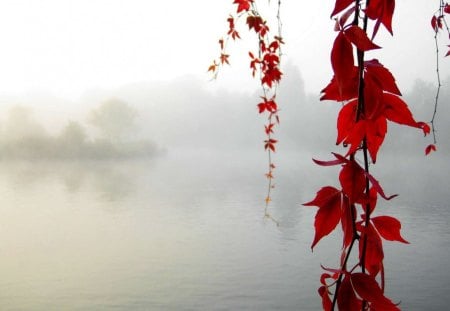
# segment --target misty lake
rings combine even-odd
[[[321,304],[317,291],[321,272],[320,264],[335,267],[338,261],[340,240],[339,233],[327,237],[311,252],[315,208],[302,207],[301,203],[311,200],[322,185],[337,185],[334,169],[315,167],[310,160],[312,155],[302,153],[277,156],[276,185],[270,212],[280,222],[279,227],[263,217],[265,190],[265,154],[261,152],[249,155],[203,151],[191,152],[180,151],[152,160],[139,161],[33,162],[7,161],[0,164],[0,310],[320,310]],[[402,223],[402,234],[411,244],[385,243],[385,264],[387,280],[387,295],[395,301],[401,301],[402,310],[445,310],[450,303],[450,243],[449,170],[447,161],[418,159],[382,160],[391,168],[378,168],[377,176],[387,193],[400,193],[399,197],[388,203],[380,202],[379,212],[398,217]]]

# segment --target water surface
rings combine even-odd
[[[314,167],[306,154],[296,154],[279,158],[271,213],[280,222],[279,226],[263,218],[264,180],[264,153],[251,156],[229,153],[196,152],[186,153],[176,152],[155,160],[110,162],[3,162],[0,166],[0,310],[319,310],[320,306],[317,290],[321,264],[336,267],[340,242],[338,233],[322,240],[312,254],[310,249],[315,208],[301,207],[301,203],[310,200],[321,185],[337,185],[332,169]],[[417,166],[415,161],[396,163],[393,170],[380,169],[379,177],[388,193],[399,192],[401,196],[383,207],[386,214],[395,215],[402,221],[404,237],[412,244],[385,243],[388,295],[395,301],[401,301],[403,310],[443,310],[450,302],[449,293],[450,217],[448,198],[449,169],[436,163]],[[421,178],[405,177],[414,163],[413,173]]]

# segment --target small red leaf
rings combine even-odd
[[[271,138],[269,139],[264,141],[265,145],[264,146],[265,150],[269,149],[274,152],[275,152],[275,145],[277,142],[277,140]]]
[[[444,7],[443,11],[448,14],[450,14],[450,4],[446,3],[446,5]]]
[[[438,31],[437,22],[437,17],[434,15],[431,20],[431,25],[434,31],[436,32]]]
[[[234,0],[234,2],[233,3],[238,5],[237,12],[238,13],[240,13],[242,11],[246,11],[250,10],[251,4],[254,1],[252,0]]]
[[[378,216],[371,219],[375,227],[380,234],[383,238],[389,241],[398,241],[406,244],[410,243],[403,238],[400,233],[401,225],[400,221],[393,217],[387,216]]]
[[[435,145],[433,144],[431,144],[427,146],[425,150],[425,155],[429,155],[432,151],[436,151],[437,149]]]

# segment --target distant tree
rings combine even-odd
[[[59,138],[63,143],[68,145],[79,146],[83,145],[86,141],[87,135],[85,130],[82,125],[81,125],[77,122],[73,121],[69,121],[69,122],[63,129],[59,137]]]
[[[34,119],[33,113],[31,109],[23,106],[18,106],[13,107],[9,110],[7,119],[5,121],[3,129],[3,140],[12,141],[18,141],[30,139],[34,139],[48,137],[44,127]]]
[[[114,99],[109,99],[101,103],[99,107],[91,112],[89,116],[89,122],[98,129],[103,137],[111,141],[116,142],[123,141],[126,137],[130,135],[133,130],[136,129],[136,123],[137,111],[125,102],[119,99],[113,98]]]

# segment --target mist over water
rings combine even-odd
[[[313,237],[313,221],[316,209],[303,207],[301,203],[311,200],[320,186],[337,184],[336,168],[316,167],[310,158],[330,159],[332,151],[345,152],[335,145],[335,120],[340,104],[318,101],[316,94],[306,94],[300,72],[294,66],[286,69],[286,82],[280,89],[281,123],[276,132],[279,144],[274,160],[277,166],[271,213],[279,222],[279,226],[264,218],[266,156],[263,150],[264,122],[257,114],[258,93],[233,93],[217,88],[191,77],[171,81],[129,85],[115,90],[93,90],[80,99],[76,113],[73,106],[55,114],[54,103],[33,105],[33,100],[17,103],[10,99],[0,118],[0,286],[0,310],[320,310],[320,301],[317,291],[321,272],[320,265],[336,266],[341,238],[338,233],[325,238],[312,253],[309,248]],[[376,164],[370,168],[388,194],[401,194],[390,202],[378,202],[377,212],[398,217],[402,223],[402,234],[411,244],[384,243],[388,295],[406,310],[444,310],[448,304],[449,276],[444,264],[450,250],[450,211],[448,201],[450,128],[445,119],[449,112],[449,91],[443,88],[438,115],[438,152],[427,157],[422,153],[428,143],[417,129],[389,125],[389,132]],[[434,93],[433,85],[419,81],[405,97],[417,119],[427,121],[431,116]]]

